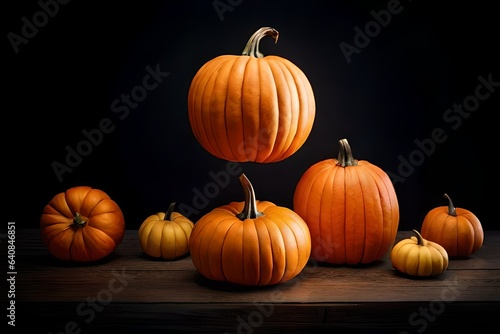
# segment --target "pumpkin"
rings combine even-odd
[[[300,178],[296,186],[293,198],[293,210],[304,219],[310,230],[312,241],[311,257],[320,262],[324,262],[336,265],[349,265],[368,264],[380,259],[389,251],[393,244],[397,233],[399,221],[399,209],[397,197],[392,183],[388,175],[377,166],[365,160],[355,160],[347,139],[340,139],[340,148],[337,159],[333,158],[318,162],[308,168]]]
[[[152,257],[172,260],[185,255],[189,252],[189,238],[194,225],[192,221],[178,212],[174,212],[175,203],[171,203],[167,212],[161,212],[148,216],[143,222],[139,228],[138,233],[139,244],[144,253]]]
[[[315,116],[315,100],[311,84],[302,70],[286,58],[272,55],[266,56],[259,52],[259,42],[265,36],[271,36],[277,42],[279,34],[273,27],[263,27],[256,31],[249,40],[241,55],[221,55],[208,61],[197,71],[190,84],[188,95],[188,109],[189,121],[194,135],[203,148],[216,157],[235,162],[252,162],[267,163],[280,161],[295,153],[305,142],[312,128]]]
[[[233,202],[216,208],[202,216],[196,223],[193,229],[190,240],[190,251],[193,264],[204,277],[216,281],[222,281],[244,286],[268,286],[288,281],[298,275],[308,262],[311,248],[311,241],[308,228],[303,219],[289,208],[278,206],[271,202],[256,200],[255,192],[252,185],[244,173],[240,175],[240,180],[245,192],[245,202]]]
[[[416,229],[412,231],[417,235],[399,241],[393,248],[390,255],[391,261],[393,268],[402,273],[412,276],[418,276],[423,277],[436,276],[442,273],[448,268],[449,260],[448,254],[444,248],[439,244],[425,239]]]
[[[55,257],[61,260],[79,262],[89,262],[99,260],[110,254],[122,241],[125,231],[125,222],[123,214],[118,204],[107,195],[104,191],[87,186],[75,186],[54,196],[44,208],[40,219],[41,237],[49,252]]]
[[[468,257],[482,247],[484,239],[484,232],[482,226],[478,217],[469,210],[455,207],[450,197],[445,192],[444,196],[448,201],[448,205],[436,207],[432,209],[427,213],[422,222],[421,231],[422,236],[427,239],[438,243],[446,249],[450,257]]]

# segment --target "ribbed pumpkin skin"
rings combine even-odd
[[[119,244],[122,240],[125,232],[125,223],[123,214],[118,204],[114,201],[103,191],[85,186],[79,186],[68,189],[64,192],[58,194],[45,206],[40,219],[41,236],[50,253],[55,257],[64,261],[89,262],[101,259],[110,254]],[[83,227],[74,223],[77,212],[86,223]]]
[[[311,84],[303,72],[289,60],[278,56],[267,56],[260,58],[249,55],[221,55],[207,62],[198,70],[191,83],[188,95],[188,111],[190,124],[195,137],[206,150],[218,158],[236,162],[254,162],[267,163],[280,161],[294,154],[304,143],[310,134],[315,116],[315,100]]]
[[[418,276],[423,277],[436,276],[442,273],[448,268],[449,258],[447,251],[440,245],[434,242],[425,239],[420,235],[418,231],[414,230],[417,235],[400,241],[392,248],[390,255],[391,263],[394,269],[395,269],[402,273],[412,276]]]
[[[482,247],[484,239],[484,232],[479,219],[471,211],[461,208],[456,208],[456,216],[449,215],[449,206],[440,206],[430,210],[424,218],[421,229],[422,237],[437,243],[444,247],[450,257],[468,257]]]
[[[397,233],[399,221],[399,208],[397,198],[391,181],[387,174],[378,167],[366,161],[359,160],[355,166],[340,166],[337,159],[327,159],[311,166],[301,177],[296,187],[293,200],[293,210],[303,218],[308,226],[311,234],[312,244],[311,257],[318,261],[339,265],[345,264],[349,265],[366,264],[373,262],[382,258],[393,245]]]
[[[159,212],[146,218],[139,228],[138,233],[139,243],[142,250],[148,255],[152,257],[173,260],[185,255],[189,252],[189,240],[192,229],[194,225],[192,221],[177,212],[172,212],[168,218],[164,212]]]
[[[311,248],[311,241],[309,231],[304,220],[291,210],[266,201],[257,201],[257,209],[265,215],[252,219],[241,220],[235,216],[242,211],[244,206],[244,202],[233,202],[215,209],[205,215],[197,221],[190,237],[190,252],[193,263],[199,272],[208,279],[249,286],[266,286],[286,282],[299,274],[308,262]]]

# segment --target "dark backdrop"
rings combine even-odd
[[[55,1],[47,1],[46,16],[39,2],[33,0],[3,4],[4,40],[3,159],[7,220],[16,221],[18,227],[36,227],[44,205],[56,194],[74,186],[87,185],[106,191],[123,209],[128,229],[136,229],[149,214],[166,209],[171,202],[176,202],[194,221],[216,206],[244,199],[237,175],[232,176],[229,183],[216,187],[212,176],[228,169],[227,162],[212,156],[201,147],[192,134],[187,115],[187,96],[190,83],[197,70],[207,61],[222,54],[240,54],[251,34],[262,26],[272,26],[281,33],[277,45],[268,36],[261,41],[261,52],[286,57],[303,70],[313,86],[317,110],[313,130],[301,150],[284,161],[271,164],[243,163],[232,167],[245,173],[252,182],[259,198],[290,208],[296,183],[308,167],[321,160],[337,156],[339,139],[347,137],[357,159],[369,160],[393,176],[401,211],[400,230],[419,229],[424,215],[435,206],[446,205],[444,193],[449,193],[457,207],[467,208],[477,215],[486,229],[499,229],[493,202],[496,198],[493,184],[496,179],[493,160],[496,153],[495,113],[499,111],[500,80],[498,42],[498,15],[492,4],[473,2],[442,3],[404,0],[397,5],[397,1],[256,1],[244,0],[92,2],[74,1],[54,6]],[[148,68],[162,72],[159,84],[125,114],[122,94],[139,93]],[[79,161],[74,158],[72,170],[57,176],[53,163],[66,165],[68,150],[79,149],[87,153]],[[370,41],[355,40],[357,28],[363,30],[370,28]],[[464,103],[470,111],[466,114],[449,113],[448,109]],[[347,60],[340,46],[360,46]],[[85,146],[85,131],[94,134],[95,145]],[[107,120],[109,129],[100,138],[95,131]],[[446,139],[433,139],[434,129],[442,129]],[[375,24],[374,12],[385,20],[384,26]],[[394,12],[389,19],[382,15],[388,7]],[[482,80],[490,81],[489,88],[480,87]]]

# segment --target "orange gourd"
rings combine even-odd
[[[89,262],[99,260],[110,254],[122,241],[125,231],[125,222],[123,214],[118,204],[114,201],[103,191],[86,186],[77,186],[55,195],[44,208],[40,219],[41,237],[51,254],[62,261]]]
[[[290,280],[299,274],[308,262],[311,248],[311,241],[308,228],[302,218],[290,209],[278,206],[268,201],[260,201],[256,200],[254,189],[246,176],[242,173],[240,180],[245,192],[245,202],[232,202],[228,204],[214,209],[200,218],[195,224],[190,239],[190,252],[193,263],[201,275],[212,280],[229,282],[235,284],[249,286],[267,286],[285,282]]]
[[[259,51],[259,41],[268,34],[277,41],[279,32],[270,27],[263,27],[252,35],[241,55],[221,55],[205,63],[198,71],[192,80],[188,94],[188,112],[190,125],[197,140],[211,154],[226,161],[268,163],[283,160],[297,151],[305,142],[312,128],[315,116],[315,99],[311,85],[303,71],[290,61],[282,57],[273,55],[263,56]]]
[[[399,209],[397,197],[392,183],[388,175],[377,166],[367,161],[354,159],[349,145],[346,139],[341,139],[338,157],[321,161],[309,167],[299,180],[295,190],[293,201],[293,208],[306,222],[310,230],[312,241],[312,247],[311,256],[318,261],[339,265],[344,264],[351,265],[371,263],[382,258],[393,245],[398,230],[399,218]]]
[[[171,203],[167,212],[161,212],[148,216],[143,222],[139,228],[138,233],[139,244],[144,253],[154,258],[160,258],[168,260],[173,260],[185,255],[189,252],[189,238],[194,225],[191,220],[179,213],[174,211],[175,203]]]
[[[455,208],[451,199],[447,194],[444,194],[448,201],[448,205],[434,208],[429,211],[424,218],[421,229],[422,236],[427,239],[438,243],[446,249],[450,257],[468,257],[482,247],[484,239],[484,232],[481,223],[477,216],[467,209],[461,208]]]

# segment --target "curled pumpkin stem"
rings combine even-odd
[[[457,216],[456,209],[450,197],[445,192],[444,197],[448,199],[448,214],[455,217]]]
[[[257,210],[257,206],[255,193],[252,185],[248,179],[245,174],[241,174],[239,179],[244,189],[245,193],[245,202],[244,206],[243,211],[235,216],[242,221],[246,219],[253,219],[263,215],[264,214]]]
[[[336,163],[342,167],[350,166],[354,166],[358,164],[358,160],[354,159],[351,149],[351,148],[347,140],[348,139],[343,139],[339,140],[340,147],[337,160],[338,160],[338,163]]]
[[[73,222],[76,226],[80,227],[84,227],[86,224],[86,222],[81,215],[77,212],[76,212],[74,217]]]
[[[279,35],[278,31],[271,27],[263,27],[258,30],[251,36],[244,49],[242,55],[248,56],[252,56],[258,58],[263,58],[264,56],[259,50],[259,45],[260,41],[264,36],[268,35],[272,36],[276,43],[277,43]]]
[[[424,240],[420,233],[417,230],[413,229],[413,231],[416,235],[417,241],[417,245],[422,246],[424,246]]]
[[[171,215],[174,210],[174,208],[176,203],[174,202],[172,202],[169,207],[166,213],[165,214],[164,220],[171,220]]]

